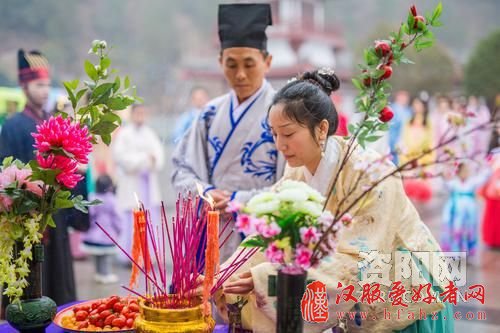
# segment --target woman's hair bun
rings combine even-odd
[[[299,80],[307,81],[312,83],[316,85],[322,89],[327,95],[331,95],[331,93],[339,89],[340,85],[340,81],[339,79],[332,69],[322,68],[317,70],[303,73],[299,78]]]

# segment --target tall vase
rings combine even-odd
[[[45,332],[45,328],[51,323],[57,312],[57,307],[54,301],[46,296],[42,296],[42,269],[44,258],[44,248],[42,244],[34,244],[32,250],[32,259],[29,264],[30,273],[27,278],[28,285],[24,290],[21,300],[21,305],[15,304],[9,304],[6,309],[6,319],[11,326],[23,333],[40,333]],[[15,255],[17,256],[23,247],[22,243],[16,243]]]
[[[278,271],[277,284],[277,320],[276,333],[302,333],[303,329],[303,321],[301,311],[301,302],[306,286],[307,272],[304,271],[288,270],[286,266]]]

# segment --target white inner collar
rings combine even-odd
[[[308,169],[304,165],[303,167],[305,180],[308,185],[319,191],[322,195],[326,195],[330,184],[330,180],[333,175],[332,173],[335,167],[338,162],[338,158],[340,153],[340,147],[336,140],[331,136],[327,141],[324,155],[321,159],[314,175],[310,173]]]

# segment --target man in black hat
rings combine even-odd
[[[245,202],[259,190],[272,185],[281,177],[285,161],[278,153],[267,120],[267,111],[275,92],[265,77],[271,66],[272,57],[267,50],[266,27],[272,24],[271,10],[269,4],[219,4],[218,20],[221,49],[219,61],[225,77],[231,89],[227,94],[218,97],[208,103],[201,114],[178,144],[173,156],[174,172],[172,176],[172,183],[177,191],[183,193],[197,193],[196,183],[201,184],[205,192],[215,200],[217,209],[224,209],[230,200]],[[221,251],[221,260],[226,259],[241,241],[241,236],[234,234]]]
[[[50,86],[50,78],[49,65],[47,60],[39,51],[33,51],[26,53],[22,50],[18,50],[18,56],[19,82],[27,99],[27,101],[24,111],[16,114],[5,122],[0,135],[0,161],[9,156],[13,156],[25,163],[34,158],[33,147],[34,139],[30,134],[36,131],[36,125],[42,122],[46,117],[46,113],[44,109],[49,96]]]
[[[49,114],[44,109],[50,92],[50,76],[48,60],[38,51],[25,52],[19,49],[18,55],[19,81],[27,100],[24,110],[16,114],[5,122],[0,134],[0,163],[6,157],[12,156],[26,163],[34,158],[34,139],[31,134],[36,132],[36,125],[48,118]],[[73,263],[69,244],[68,231],[69,226],[81,231],[89,229],[89,221],[88,216],[74,209],[65,209],[55,214],[54,219],[58,228],[48,228],[44,234],[43,242],[45,246],[45,259],[43,269],[43,294],[51,298],[60,305],[76,300],[76,289],[74,280]],[[85,181],[81,181],[73,190],[73,194],[87,195]]]

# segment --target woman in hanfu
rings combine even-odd
[[[403,127],[402,134],[402,145],[403,153],[398,157],[401,165],[423,154],[426,150],[430,150],[434,145],[434,132],[429,115],[428,98],[426,93],[421,93],[421,96],[413,98],[411,105],[412,116],[408,123]],[[418,204],[428,202],[432,197],[432,192],[431,183],[427,180],[423,179],[407,178],[404,182],[404,188],[407,195],[413,202]],[[418,165],[424,165],[434,163],[436,157],[434,153],[429,153],[418,159]]]
[[[399,250],[416,252],[421,251],[440,252],[440,247],[420,218],[404,191],[400,177],[389,177],[369,193],[363,205],[357,204],[350,212],[353,218],[350,227],[343,230],[337,240],[336,250],[322,259],[316,267],[307,269],[308,279],[321,281],[326,284],[329,302],[329,320],[325,323],[304,323],[304,332],[321,332],[339,325],[337,311],[359,311],[367,313],[367,319],[357,323],[351,319],[346,322],[348,332],[453,332],[453,324],[450,306],[440,302],[424,303],[408,303],[408,307],[397,307],[392,305],[390,300],[369,305],[364,303],[342,302],[335,304],[336,295],[341,291],[337,287],[340,282],[343,286],[354,285],[359,292],[361,274],[359,266],[363,259],[360,253],[376,250],[384,254],[393,254]],[[281,181],[288,179],[303,181],[326,196],[328,192],[333,191],[325,207],[334,214],[336,209],[355,183],[355,179],[362,178],[353,193],[342,205],[349,205],[371,182],[370,175],[358,166],[380,157],[374,151],[355,148],[339,175],[336,188],[332,189],[333,181],[348,148],[347,140],[334,136],[338,123],[336,109],[329,97],[330,93],[339,88],[339,79],[332,71],[305,72],[299,79],[286,84],[275,96],[269,111],[269,121],[278,148],[288,161],[285,174]],[[214,296],[218,311],[225,317],[226,305],[236,303],[238,297],[247,296],[249,301],[242,311],[242,321],[244,328],[259,332],[274,332],[276,325],[276,298],[268,296],[268,277],[277,274],[277,265],[268,262],[262,252],[258,252],[245,263],[223,286]],[[418,320],[420,311],[430,314],[436,312],[435,321],[429,316],[424,320]],[[420,265],[420,271],[428,282],[430,278],[427,267]],[[435,283],[437,295],[442,292],[444,283]],[[394,166],[388,162],[383,162],[390,172]],[[392,313],[391,319],[384,318],[384,311]],[[398,319],[395,314],[402,308],[403,315]],[[381,290],[387,292],[389,287],[381,284]],[[407,316],[412,311],[416,317]],[[388,280],[394,280],[393,273]],[[406,290],[411,290],[409,282]]]

